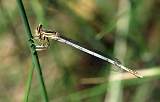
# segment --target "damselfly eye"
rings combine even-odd
[[[40,32],[42,29],[42,24],[38,24],[40,25],[37,27],[37,33],[41,33]]]

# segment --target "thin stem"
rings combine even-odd
[[[44,82],[42,73],[39,60],[38,55],[36,51],[35,46],[33,43],[34,43],[32,39],[33,39],[33,37],[31,33],[30,27],[28,21],[25,11],[23,4],[21,0],[17,0],[17,2],[21,16],[23,21],[26,32],[28,39],[28,44],[29,44],[32,56],[32,60],[35,66],[37,73],[38,80],[40,81],[41,91],[43,98],[44,96],[44,101],[47,102],[48,102],[48,98],[47,93]]]
[[[32,80],[34,68],[35,67],[33,63],[32,62],[32,66],[29,70],[29,73],[26,85],[25,95],[24,98],[24,102],[28,102],[29,96],[30,91],[31,87]]]

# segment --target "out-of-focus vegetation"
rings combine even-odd
[[[127,73],[120,73],[111,69],[115,67],[106,62],[100,60],[75,49],[55,41],[51,41],[51,45],[47,51],[38,52],[47,91],[50,102],[160,102],[160,84],[159,80],[160,76],[160,47],[159,43],[160,39],[160,0],[23,0],[23,1],[31,29],[33,34],[35,33],[35,29],[40,22],[47,28],[62,32],[64,36],[79,41],[81,45],[91,49],[97,50],[105,56],[110,56],[110,58],[118,58],[126,66],[139,72],[145,78],[138,79]],[[20,16],[16,2],[16,0],[0,0],[0,93],[0,102],[22,102],[24,97],[29,71],[33,67],[32,64],[31,54],[27,45],[27,37],[24,30],[23,23]],[[38,81],[36,70],[34,70],[32,80],[31,88],[29,96],[29,102],[39,102],[43,101],[40,90],[40,84]]]

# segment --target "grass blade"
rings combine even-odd
[[[28,44],[29,44],[32,56],[32,60],[36,69],[37,73],[38,80],[40,81],[41,91],[41,93],[44,98],[45,102],[48,102],[48,98],[47,93],[44,82],[42,73],[39,60],[38,55],[36,51],[34,43],[32,39],[33,39],[33,38],[30,28],[27,18],[24,7],[22,1],[23,0],[17,0],[17,2],[19,9],[22,19],[22,21],[23,21],[26,32],[28,39]]]
[[[34,68],[34,64],[32,62],[32,66],[29,70],[28,80],[27,80],[25,93],[24,100],[24,102],[28,102],[29,96],[30,91],[31,87],[32,80]]]

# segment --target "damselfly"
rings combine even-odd
[[[120,61],[110,59],[110,58],[105,57],[97,53],[87,49],[75,43],[74,42],[73,40],[69,40],[69,39],[63,36],[59,33],[58,32],[44,29],[43,28],[41,24],[37,27],[36,32],[36,36],[34,36],[34,39],[38,39],[41,43],[41,45],[37,45],[36,48],[37,51],[46,50],[48,47],[50,43],[49,44],[49,39],[55,40],[65,44],[69,45],[82,51],[89,54],[99,58],[112,64],[118,67],[119,68],[124,70],[135,76],[139,78],[141,78],[144,76],[139,75],[138,72],[132,70],[124,66],[120,63],[118,62]]]

